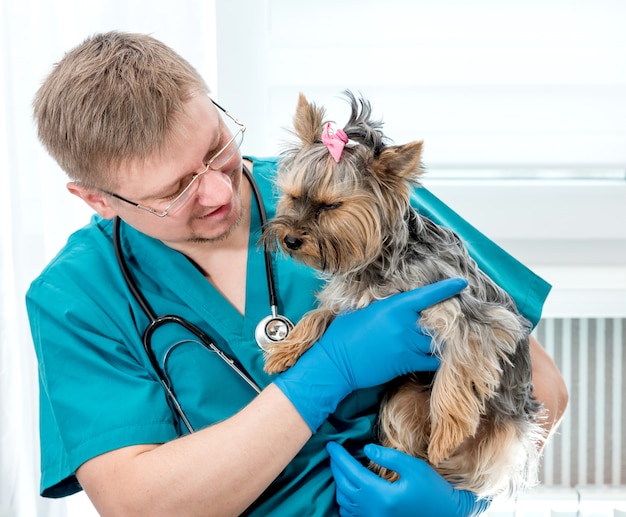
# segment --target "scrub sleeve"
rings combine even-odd
[[[62,497],[78,491],[80,487],[73,473],[86,460],[114,448],[143,443],[162,443],[176,437],[171,415],[161,387],[151,376],[141,352],[137,326],[129,313],[129,301],[114,257],[110,252],[112,244],[99,227],[100,221],[95,217],[90,225],[71,236],[66,247],[30,287],[26,301],[39,369],[40,393],[41,493],[48,497]]]

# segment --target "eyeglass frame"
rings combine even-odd
[[[237,145],[237,150],[241,145],[246,129],[246,125],[215,101],[210,99],[212,103],[239,127],[230,140],[205,163],[205,168],[200,172],[194,173],[191,180],[185,188],[161,211],[156,210],[145,205],[130,200],[110,191],[104,190],[101,191],[135,207],[148,212],[160,218],[166,217],[174,205],[185,195],[198,179],[204,175],[210,170],[210,166],[237,138],[241,134],[242,138],[241,142]],[[185,204],[184,202],[181,207]]]

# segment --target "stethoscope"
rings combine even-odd
[[[200,328],[188,320],[179,316],[170,314],[158,316],[141,291],[130,272],[122,250],[120,232],[120,221],[119,217],[114,220],[114,236],[113,243],[117,261],[125,281],[132,295],[150,321],[142,335],[142,342],[145,352],[163,387],[174,411],[183,423],[190,433],[195,432],[174,392],[171,382],[163,368],[159,364],[152,348],[152,337],[155,331],[164,325],[172,323],[182,326],[199,340],[199,344],[203,346],[208,350],[215,353],[240,377],[258,393],[262,390],[254,381],[237,360],[231,357],[218,347],[210,336]],[[278,310],[271,253],[264,245],[265,266],[271,314],[261,320],[255,330],[255,338],[259,347],[265,351],[270,344],[279,342],[285,339],[293,327],[293,323],[286,317],[279,314]],[[258,186],[250,171],[243,165],[243,172],[250,184],[259,210],[261,225],[261,229],[266,225],[267,217]]]

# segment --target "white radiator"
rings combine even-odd
[[[572,488],[566,487],[545,487],[541,486],[520,497],[516,501],[494,502],[485,516],[490,517],[626,517],[626,487],[589,486]]]
[[[534,334],[555,360],[563,375],[569,391],[569,406],[558,433],[552,437],[545,449],[540,476],[541,484],[515,501],[495,502],[487,513],[487,517],[626,517],[626,398],[625,393],[626,347],[626,318],[599,319],[569,318],[571,319],[542,319]]]

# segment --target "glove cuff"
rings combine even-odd
[[[491,504],[492,500],[489,498],[478,498],[473,492],[467,491],[460,491],[460,494],[466,498],[466,503],[469,510],[467,514],[468,517],[477,517],[481,515],[488,510]]]
[[[352,390],[345,378],[330,361],[324,361],[317,350],[311,349],[304,354],[293,367],[281,374],[274,380],[274,384],[280,389],[291,402],[314,434],[322,424],[336,409],[338,405]],[[313,348],[321,348],[317,346]]]

